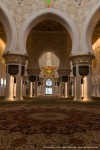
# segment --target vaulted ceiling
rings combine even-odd
[[[44,21],[38,24],[34,27],[32,31],[66,31],[66,30],[62,25],[55,21],[51,20],[48,20]]]

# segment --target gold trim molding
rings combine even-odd
[[[72,61],[72,65],[81,64],[92,64],[92,60],[96,57],[95,56],[91,54],[92,55],[80,55],[72,56],[70,57],[70,61]]]
[[[28,58],[28,56],[26,55],[16,54],[12,54],[4,53],[3,56],[6,61],[7,65],[9,63],[20,63],[24,65],[25,65],[26,61]]]

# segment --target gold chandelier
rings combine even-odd
[[[58,69],[56,67],[52,66],[46,66],[42,67],[42,68],[44,76],[45,77],[54,77],[55,75],[55,69]]]

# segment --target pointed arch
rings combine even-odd
[[[82,32],[81,41],[82,48],[85,54],[92,53],[93,55],[92,44],[92,37],[94,29],[96,25],[100,19],[100,2],[98,2],[92,10],[86,19],[84,24]]]
[[[63,25],[69,33],[71,37],[72,43],[72,50],[71,54],[74,55],[77,53],[79,45],[79,35],[76,27],[73,21],[66,15],[60,11],[56,9],[52,8],[45,8],[47,9],[40,10],[35,13],[29,17],[28,18],[23,24],[22,27],[20,34],[19,42],[20,44],[20,50],[23,50],[23,53],[26,53],[26,40],[28,36],[29,33],[34,26],[39,23],[43,21],[48,19],[52,19]]]
[[[6,46],[5,53],[7,51],[11,51],[15,50],[17,36],[16,31],[15,25],[13,19],[11,15],[7,9],[0,0],[0,20],[4,28],[6,35]]]

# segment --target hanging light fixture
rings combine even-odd
[[[54,77],[55,75],[55,71],[56,67],[52,66],[46,66],[42,67],[42,68],[44,76],[45,77]]]

